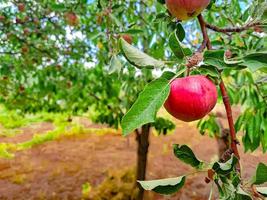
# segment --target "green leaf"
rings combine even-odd
[[[174,73],[169,71],[165,71],[162,75],[161,78],[166,78],[164,79],[170,80],[177,74]],[[180,74],[179,72],[178,74]]]
[[[120,32],[122,33],[133,34],[137,34],[145,32],[144,31],[140,29],[130,29],[124,32]]]
[[[156,117],[156,115],[159,109],[163,104],[167,98],[169,94],[170,90],[169,81],[166,77],[170,77],[169,71],[168,74],[164,73],[161,78],[159,78],[149,83],[139,95],[136,101],[130,109],[123,118],[121,124],[124,136],[128,135],[131,132],[137,128],[145,124],[154,122]]]
[[[256,187],[257,192],[264,196],[265,197],[267,197],[267,187]]]
[[[226,175],[230,173],[232,171],[233,171],[235,165],[237,164],[238,160],[234,155],[235,154],[232,154],[230,159],[227,162],[223,163],[219,162],[215,162],[212,168],[216,173],[222,175]]]
[[[179,146],[178,144],[174,144],[173,147],[174,153],[176,157],[185,163],[191,165],[192,167],[199,168],[202,166],[203,162],[199,161],[196,157],[191,149],[186,145]]]
[[[63,11],[67,8],[65,8],[65,4],[63,3],[57,3],[59,4],[55,3],[51,3],[50,5],[53,10],[56,11],[61,12],[59,11]]]
[[[117,57],[116,55],[113,55],[110,62],[109,70],[109,74],[111,74],[115,72],[119,72],[122,68],[122,65],[120,61]]]
[[[125,41],[124,39],[120,38],[121,49],[126,59],[133,65],[139,68],[144,68],[144,67],[152,69],[155,67],[162,67],[165,65],[163,61],[160,61],[155,59],[144,53],[138,49],[134,47]]]
[[[236,200],[252,200],[251,196],[247,193],[239,186],[237,189],[236,194]]]
[[[223,183],[221,187],[220,198],[220,200],[234,200],[234,199],[236,200],[236,188],[227,180],[224,182]]]
[[[165,0],[157,0],[159,3],[164,4],[165,4]]]
[[[182,59],[187,56],[193,55],[192,54],[191,50],[187,48],[183,48],[181,44],[177,35],[177,32],[175,31],[172,33],[171,34],[169,40],[169,45],[171,49],[177,58]]]
[[[216,67],[212,66],[203,65],[198,68],[201,72],[201,74],[204,74],[209,76],[212,77],[219,79],[220,79],[220,75]]]
[[[247,67],[253,72],[254,72],[260,69],[265,68],[267,67],[267,52],[255,52],[257,53],[252,53],[247,55],[243,57],[244,62],[241,64],[239,64]]]
[[[227,64],[224,60],[224,50],[209,50],[204,52],[204,60],[203,60],[206,65],[210,65],[215,67],[219,69],[224,69],[229,67],[233,67],[235,65],[231,64]]]
[[[182,42],[185,37],[186,33],[185,35],[185,31],[182,25],[180,23],[177,25],[176,34],[180,42],[181,41]]]
[[[258,185],[262,184],[266,182],[267,182],[267,166],[265,164],[261,163],[259,164],[258,164],[256,172],[256,174],[253,178],[253,184]]]
[[[183,186],[185,182],[185,176],[181,176],[181,177],[172,178],[155,180],[147,181],[138,181],[142,187],[146,190],[151,190],[157,193],[163,194],[167,195],[172,194],[179,191]]]
[[[117,17],[111,13],[110,12],[109,17],[114,21],[112,22],[116,22],[115,23],[118,27],[122,27],[123,26],[120,21],[121,20],[117,19]]]

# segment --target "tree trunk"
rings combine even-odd
[[[218,145],[218,155],[221,162],[224,162],[229,156],[229,152],[231,157],[230,146],[230,133],[229,129],[225,128],[224,127],[221,121],[217,117],[217,123],[220,128],[221,131],[219,135],[215,137]]]
[[[141,127],[141,134],[140,131],[136,130],[136,140],[138,145],[137,150],[137,159],[136,178],[138,180],[145,180],[146,176],[147,158],[148,151],[149,145],[149,136],[151,124],[146,124]],[[143,200],[144,194],[144,190],[138,183],[139,192],[138,190],[137,200]]]
[[[229,139],[229,129],[223,129],[221,132],[220,136],[217,136],[216,138],[218,146],[218,155],[221,160],[223,156],[226,151],[230,148]]]

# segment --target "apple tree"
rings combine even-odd
[[[92,119],[97,122],[108,124],[115,127],[122,127],[124,136],[135,131],[138,143],[137,179],[141,181],[145,179],[146,163],[149,142],[148,137],[152,126],[163,133],[174,128],[171,122],[156,116],[159,108],[164,104],[168,111],[176,117],[187,121],[201,118],[211,110],[216,102],[215,85],[219,88],[218,101],[222,101],[225,106],[229,125],[230,145],[218,162],[204,165],[187,145],[174,145],[174,156],[198,170],[207,170],[207,182],[212,182],[218,187],[222,199],[250,198],[247,190],[240,179],[241,171],[237,146],[242,142],[236,139],[236,130],[244,131],[243,143],[246,151],[257,149],[260,145],[265,152],[267,148],[266,97],[266,39],[265,35],[266,15],[266,2],[262,0],[252,1],[221,1],[195,0],[189,1],[169,0],[149,1],[84,1],[44,2],[23,0],[19,2],[2,1],[0,15],[1,50],[0,79],[0,101],[10,109],[16,109],[24,113],[44,110],[52,112],[67,112],[77,114],[85,112],[89,109],[93,112]],[[169,194],[178,191],[186,181],[186,175],[171,179],[145,182],[140,182],[143,188],[165,194]],[[201,119],[198,125],[201,133],[217,134],[221,132],[216,115],[209,114],[207,118]],[[251,182],[251,190],[258,196],[266,194],[266,188],[253,186],[265,182],[266,165],[259,164],[255,177]],[[231,111],[231,104],[241,105],[244,109],[239,118],[234,124]],[[188,84],[183,92],[180,84],[183,80]],[[141,188],[138,199],[143,199],[143,192]],[[196,89],[204,87],[202,92]],[[194,81],[194,77],[201,77]]]
[[[240,157],[237,146],[241,144],[237,139],[236,131],[242,130],[244,135],[242,140],[246,150],[255,151],[260,145],[265,153],[266,149],[266,113],[266,73],[267,65],[266,60],[267,56],[266,49],[266,15],[267,5],[266,1],[231,1],[193,1],[168,0],[159,2],[166,5],[166,13],[159,13],[156,20],[161,19],[161,23],[169,25],[175,24],[173,31],[169,33],[169,53],[177,56],[175,63],[172,56],[169,62],[174,64],[174,70],[167,70],[158,78],[149,83],[139,95],[136,101],[123,118],[122,123],[123,133],[126,135],[132,132],[135,128],[147,123],[153,122],[160,107],[164,105],[168,112],[178,119],[185,121],[191,121],[200,119],[211,111],[217,101],[217,92],[214,88],[216,83],[220,91],[219,101],[222,101],[225,107],[229,128],[229,147],[223,154],[219,161],[207,164],[200,160],[188,146],[176,143],[173,147],[175,156],[182,161],[190,165],[198,171],[207,171],[206,183],[213,182],[218,189],[221,199],[250,199],[254,196],[262,199],[267,195],[266,188],[257,186],[267,181],[267,166],[261,162],[258,166],[255,175],[249,182],[249,187],[242,183]],[[127,43],[121,39],[120,43],[122,52],[129,63],[139,68],[149,68],[166,69],[166,61],[153,58]],[[151,181],[138,181],[144,189],[167,195],[178,191],[184,184],[186,180],[186,174],[178,177]],[[197,46],[187,40],[183,27],[184,21],[197,19],[199,25],[192,23],[193,28],[191,35],[201,31],[203,43]],[[202,133],[206,131],[216,133],[219,129],[216,116],[212,116],[202,119],[199,123],[199,128]],[[231,104],[243,105],[243,111],[236,122],[233,121]],[[210,200],[212,197],[213,185],[211,189]],[[200,14],[204,8],[207,8],[204,13]]]

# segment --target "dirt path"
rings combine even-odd
[[[92,134],[90,135],[83,135],[78,137],[64,138],[34,147],[33,149],[17,153],[15,159],[9,160],[0,159],[0,199],[17,200],[46,199],[75,200],[81,199],[81,188],[86,181],[95,186],[102,182],[106,175],[108,169],[119,169],[134,166],[136,158],[136,145],[134,136],[130,136],[130,146],[127,145],[127,140],[119,135],[109,134],[101,136]],[[201,136],[197,131],[195,127],[196,123],[184,123],[178,122],[176,130],[174,134],[167,136],[150,136],[150,142],[151,140],[148,164],[148,179],[172,177],[182,175],[193,170],[179,161],[173,156],[172,147],[173,143],[185,144],[189,145],[196,153],[199,158],[203,160],[209,161],[215,158],[217,154],[217,145],[215,141],[205,136]],[[189,200],[206,200],[208,196],[210,187],[204,181],[205,174],[201,174],[188,179],[184,188],[174,197],[164,197],[155,195],[152,193],[147,193],[146,199],[161,200],[166,199],[170,200],[174,199]],[[243,176],[248,177],[254,173],[256,165],[260,161],[267,163],[267,157],[263,155],[259,152],[251,154],[241,155],[244,172]],[[51,124],[46,123],[41,125],[41,130],[50,130]],[[12,141],[21,140],[22,135],[12,139]],[[30,132],[37,132],[39,126]],[[28,133],[31,130],[26,129]]]

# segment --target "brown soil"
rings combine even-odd
[[[108,170],[113,169],[122,169],[134,166],[136,158],[136,145],[134,135],[130,136],[128,141],[119,135],[109,134],[101,136],[94,134],[90,134],[76,137],[63,138],[59,140],[46,143],[33,148],[29,150],[17,153],[15,158],[10,160],[0,159],[0,199],[17,200],[46,199],[75,200],[81,199],[82,192],[82,185],[88,181],[91,185],[96,186],[102,182],[106,176]],[[196,123],[185,123],[177,122],[177,127],[174,134],[167,136],[150,136],[150,148],[149,153],[147,178],[150,179],[173,177],[179,176],[192,171],[192,169],[175,158],[172,152],[172,145],[176,143],[189,145],[194,151],[200,159],[208,161],[215,159],[217,155],[217,144],[215,140],[205,136],[201,136],[196,129]],[[205,174],[197,174],[187,179],[185,187],[176,195],[172,197],[164,197],[156,195],[153,193],[147,193],[145,199],[161,200],[166,199],[172,200],[176,199],[187,200],[204,200],[208,199],[209,192],[211,185],[204,182]],[[267,162],[267,157],[258,152],[245,154],[241,153],[243,172],[243,176],[247,178],[252,175],[258,162]],[[54,127],[48,123],[44,123],[39,126],[28,127],[23,129],[24,133],[8,140],[10,142],[25,141],[29,136],[36,132],[43,132]],[[4,141],[4,139],[0,137],[0,141]],[[241,148],[240,152],[244,152]]]

